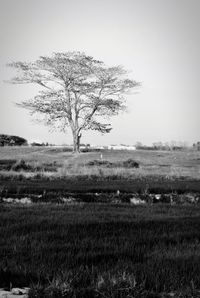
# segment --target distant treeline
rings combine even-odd
[[[10,135],[0,134],[0,146],[17,146],[28,145],[28,144],[27,140],[21,137],[17,136]]]
[[[185,149],[188,148],[187,144],[183,142],[173,142],[170,144],[168,143],[156,142],[149,146],[143,144],[139,142],[138,141],[135,145],[135,149],[140,150],[154,150],[175,151],[180,151]],[[29,142],[24,138],[17,136],[2,134],[0,134],[0,147],[3,146],[27,146]],[[110,149],[109,146],[99,146],[91,147],[90,144],[81,144],[81,149],[84,150],[90,151],[91,150]],[[49,144],[47,141],[46,143],[42,142],[33,142],[29,144],[29,145],[34,146],[56,146],[53,144]],[[193,149],[200,151],[200,142],[198,142],[193,144]],[[126,148],[128,150],[132,150],[130,146],[123,145],[122,147]],[[66,145],[64,146],[69,147],[70,150],[72,146],[73,145]],[[114,146],[115,149],[115,147],[119,147],[121,146]]]
[[[183,146],[169,146],[171,147],[167,146],[150,146],[143,145],[139,146],[136,146],[136,149],[139,150],[155,150],[170,151],[174,151],[183,150],[187,147]]]
[[[185,142],[174,142],[176,141],[169,143],[168,142],[164,143],[160,142],[156,142],[151,145],[148,146],[146,145],[141,144],[143,143],[137,142],[135,146],[137,150],[154,150],[171,151],[179,151],[184,150],[188,148],[192,148],[193,146],[193,149],[200,150],[200,142],[198,142],[192,145],[192,147],[186,144],[188,143]]]

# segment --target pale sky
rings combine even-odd
[[[81,142],[95,144],[135,144],[138,140],[147,145],[157,141],[169,142],[173,140],[192,143],[200,140],[200,43],[200,0],[194,0],[35,0],[0,0],[0,133],[22,136],[29,140],[39,140],[58,144],[71,143],[71,133],[49,132],[48,127],[34,123],[28,111],[16,107],[14,103],[24,100],[36,95],[38,89],[31,85],[13,85],[3,82],[14,76],[13,71],[5,66],[6,63],[14,61],[33,61],[41,55],[49,55],[53,52],[83,51],[88,55],[103,61],[109,66],[122,65],[130,72],[129,77],[138,81],[142,82],[142,87],[127,98],[128,113],[122,114],[111,119],[113,129],[111,133],[103,136],[96,132],[86,132]]]

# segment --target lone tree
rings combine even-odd
[[[126,77],[127,72],[121,66],[111,67],[107,67],[104,63],[82,53],[78,52],[68,52],[64,53],[55,53],[50,57],[46,56],[42,56],[34,62],[29,63],[23,62],[14,62],[7,65],[17,70],[17,76],[13,78],[10,82],[14,84],[24,84],[31,83],[39,85],[43,88],[34,98],[24,101],[17,105],[30,110],[31,114],[39,113],[45,123],[61,130],[65,131],[68,126],[71,129],[73,138],[73,152],[79,152],[80,142],[82,131],[89,130],[96,130],[102,133],[109,133],[111,129],[110,124],[101,122],[102,118],[106,118],[117,114],[125,108],[123,95],[133,88],[138,86],[138,82],[131,80]]]

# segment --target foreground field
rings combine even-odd
[[[62,297],[85,298],[115,298],[136,297],[140,298],[171,297],[200,297],[200,229],[200,152],[188,150],[183,152],[129,151],[107,151],[86,152],[75,156],[65,148],[47,147],[36,148],[22,147],[7,147],[0,150],[0,287],[30,286],[29,298],[58,298]],[[171,198],[164,204],[158,203],[151,205],[154,201],[148,201],[152,194],[162,194],[162,198]],[[144,206],[134,206],[129,203],[133,195],[146,200]],[[35,203],[27,205],[8,203],[22,199],[27,201],[31,199]],[[66,198],[76,198],[70,206],[66,202]]]
[[[162,295],[173,292],[176,297],[200,297],[195,295],[200,287],[200,232],[199,228],[200,222],[200,206],[174,206],[164,205],[132,207],[128,205],[90,204],[81,204],[73,206],[62,205],[42,205],[20,206],[3,204],[0,209],[0,279],[1,287],[9,287],[11,282],[13,286],[31,286],[30,297],[170,297]]]

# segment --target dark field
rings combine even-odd
[[[172,206],[168,205],[140,206],[101,204],[79,204],[74,206],[46,204],[37,204],[29,206],[9,205],[2,204],[0,210],[0,275],[1,287],[9,287],[10,283],[14,286],[32,286],[30,297],[161,297],[156,294],[161,293],[168,293],[172,292],[179,296],[174,297],[192,297],[200,287],[200,206]]]

